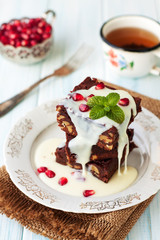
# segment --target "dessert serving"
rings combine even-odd
[[[99,80],[87,77],[84,81],[74,88],[72,92],[57,106],[57,120],[61,129],[66,133],[66,140],[65,145],[58,147],[55,153],[57,162],[63,165],[67,165],[78,170],[82,170],[84,176],[86,171],[91,172],[95,177],[104,182],[107,183],[117,170],[119,175],[122,173],[120,167],[124,161],[125,171],[127,171],[127,156],[136,146],[132,140],[133,138],[134,130],[128,128],[133,121],[137,114],[137,113],[141,111],[140,102],[140,98],[135,98],[125,91],[113,89],[107,86],[102,82],[97,81]]]

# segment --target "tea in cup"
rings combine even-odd
[[[122,76],[131,77],[140,77],[150,73],[160,74],[156,65],[160,56],[160,24],[154,20],[147,17],[134,15],[130,16],[120,16],[109,20],[103,24],[100,31],[105,57],[111,68],[117,73]]]

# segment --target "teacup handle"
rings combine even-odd
[[[51,24],[53,25],[54,22],[56,17],[56,13],[52,10],[48,10],[44,13],[43,13],[42,17],[47,21],[48,16],[51,15]]]
[[[158,76],[160,76],[160,67],[156,66],[153,66],[153,67],[150,71],[151,74]],[[156,51],[155,50],[153,54],[159,58],[160,58],[160,49],[159,47]]]

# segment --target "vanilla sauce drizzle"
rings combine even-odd
[[[82,164],[83,174],[86,173],[85,169],[85,165],[89,160],[91,152],[91,147],[96,144],[98,140],[100,135],[107,130],[108,130],[113,126],[117,128],[119,134],[118,147],[118,174],[121,175],[120,168],[120,164],[123,153],[124,148],[126,145],[125,164],[125,173],[127,170],[127,158],[129,151],[129,142],[127,133],[126,133],[131,116],[131,111],[135,117],[137,113],[136,109],[136,105],[133,98],[128,92],[121,90],[113,90],[105,87],[104,89],[98,90],[95,89],[95,86],[94,86],[87,90],[79,90],[75,92],[82,94],[84,98],[92,94],[96,96],[106,96],[110,93],[118,93],[120,96],[120,98],[129,98],[129,106],[119,106],[123,110],[125,115],[125,119],[122,124],[119,124],[105,116],[97,120],[93,120],[89,118],[89,112],[81,112],[79,109],[79,105],[82,103],[86,104],[86,100],[79,101],[75,101],[69,97],[62,100],[61,104],[66,108],[67,112],[76,128],[77,136],[69,142],[69,146],[71,153],[76,153],[77,157],[76,163],[77,162]]]

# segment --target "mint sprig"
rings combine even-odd
[[[106,97],[102,96],[94,96],[89,99],[87,103],[91,110],[89,116],[93,120],[101,118],[105,116],[116,122],[120,124],[124,121],[125,117],[125,115],[123,111],[117,104],[118,103],[120,99],[120,95],[117,93],[109,93]]]

